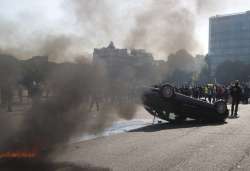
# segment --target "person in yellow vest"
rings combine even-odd
[[[204,91],[205,101],[208,97],[208,86],[206,84],[204,87]]]

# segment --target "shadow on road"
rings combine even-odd
[[[204,122],[193,120],[188,120],[190,121],[185,121],[181,123],[163,123],[150,125],[140,128],[129,131],[127,132],[153,132],[160,131],[166,129],[172,129],[187,128],[196,127],[211,126],[215,126],[227,124],[227,122],[214,123],[208,122]]]
[[[0,161],[0,170],[9,171],[54,171],[109,171],[112,169],[106,168],[97,167],[90,165],[86,164],[85,166],[75,165],[77,164],[66,162],[58,163],[49,161],[32,159],[24,159],[19,158],[15,159],[5,159]]]

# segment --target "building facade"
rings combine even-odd
[[[109,79],[115,80],[117,81],[122,80],[122,81],[126,80],[131,85],[137,85],[135,86],[141,85],[138,87],[145,85],[150,85],[154,82],[158,82],[161,78],[156,77],[155,61],[152,54],[143,49],[122,49],[116,48],[112,41],[107,47],[99,48],[95,48],[93,54],[93,64],[96,64],[100,66],[104,66],[105,72]]]
[[[113,42],[111,42],[108,46],[100,49],[94,49],[93,58],[93,62],[97,64],[104,64],[108,67],[112,67],[119,66],[117,67],[126,66],[136,66],[149,65],[153,65],[153,63],[154,59],[152,54],[147,52],[143,49],[134,49],[130,50],[126,49],[119,49],[114,46]]]
[[[243,13],[234,14],[228,15],[219,15],[209,18],[209,51],[207,61],[211,67],[212,72],[215,71],[216,67],[221,63],[227,60],[235,61],[238,60],[245,62],[250,63],[250,11]]]

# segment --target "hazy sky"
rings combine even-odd
[[[118,47],[123,48],[127,45],[125,42],[128,35],[135,25],[137,16],[151,8],[151,3],[155,0],[44,0],[40,1],[36,0],[0,0],[0,49],[13,49],[22,47],[23,49],[34,48],[32,42],[39,37],[39,40],[44,40],[45,35],[75,35],[74,44],[78,46],[72,48],[91,53],[94,47],[99,47],[106,46],[112,39]],[[225,0],[221,1],[211,0],[179,0],[193,14],[194,20],[194,36],[198,43],[197,48],[189,50],[194,54],[199,53],[206,54],[208,50],[208,18],[217,14],[226,14],[250,10],[250,1],[244,0]],[[160,58],[172,52],[161,52],[157,49],[148,49],[148,45],[146,48]],[[73,2],[82,1],[79,6],[75,7]],[[95,2],[97,6],[93,8],[89,2]],[[88,22],[88,13],[90,18],[96,22]],[[99,30],[101,25],[106,32]],[[163,0],[165,4],[172,0]],[[76,11],[81,14],[76,17]],[[112,27],[112,31],[110,31],[110,24]],[[142,43],[139,47],[144,47]],[[200,8],[197,11],[197,5]],[[80,13],[82,8],[83,14]]]

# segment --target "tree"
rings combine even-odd
[[[185,71],[188,72],[193,72],[195,68],[195,64],[193,56],[187,52],[188,51],[182,49],[178,51],[174,54],[169,55],[167,63],[169,71],[172,72],[173,72],[178,69],[179,70]]]
[[[168,81],[173,82],[177,84],[182,84],[187,83],[192,81],[192,77],[193,73],[192,72],[188,72],[181,70],[175,70],[172,74],[168,79]]]
[[[226,61],[222,63],[216,68],[215,75],[217,81],[223,84],[228,84],[235,80],[246,81],[248,80],[249,72],[249,65],[242,63],[244,62],[238,61]]]
[[[210,74],[211,76],[208,65],[205,65],[201,70],[201,71],[198,77],[198,82],[202,83],[206,83],[212,80]]]

